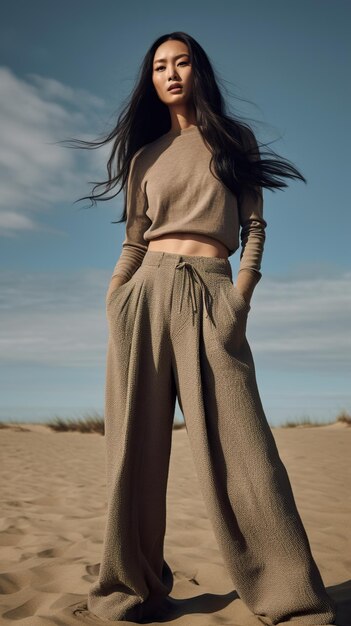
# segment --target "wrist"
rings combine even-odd
[[[247,301],[250,302],[254,289],[258,281],[254,273],[250,271],[242,270],[238,272],[238,273],[235,285]]]
[[[120,275],[116,275],[112,276],[110,281],[110,285],[116,287],[121,285],[125,283],[126,282],[125,278]]]

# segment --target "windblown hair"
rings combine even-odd
[[[108,180],[98,183],[90,181],[94,186],[91,194],[78,199],[77,201],[89,198],[93,206],[98,201],[110,200],[127,187],[128,175],[132,158],[139,149],[169,131],[171,127],[171,120],[168,107],[159,98],[152,81],[154,55],[158,47],[167,40],[179,40],[187,45],[192,69],[192,102],[195,111],[196,123],[212,154],[210,165],[212,173],[224,183],[239,199],[244,191],[256,195],[260,187],[274,191],[289,186],[281,178],[299,179],[306,183],[306,179],[290,161],[278,155],[271,149],[263,152],[262,147],[268,144],[259,144],[250,125],[227,113],[227,107],[218,85],[215,74],[207,54],[194,38],[182,31],[176,31],[157,38],[147,52],[141,65],[134,90],[118,117],[116,125],[109,134],[95,141],[88,141],[75,139],[62,141],[72,147],[95,149],[113,141],[112,148],[107,164]],[[123,216],[116,223],[127,221],[127,189],[125,193]],[[110,197],[105,195],[121,181],[121,185],[118,191]],[[279,158],[261,158],[272,154]],[[93,194],[100,187],[104,188],[99,194]]]

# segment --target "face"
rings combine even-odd
[[[192,70],[188,46],[183,42],[176,40],[169,40],[160,45],[157,49],[154,56],[152,77],[153,83],[160,100],[169,106],[176,104],[186,104],[190,99],[192,87]],[[177,90],[168,90],[169,86],[176,82],[181,84],[181,88]]]

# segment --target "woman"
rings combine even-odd
[[[122,176],[128,187],[125,206],[126,236],[108,290],[106,302],[109,331],[106,378],[105,423],[108,509],[100,574],[88,593],[88,609],[103,620],[142,621],[166,614],[171,606],[172,572],[163,554],[166,519],[166,491],[176,395],[182,409],[203,495],[226,566],[240,597],[263,624],[323,625],[335,623],[335,604],[326,592],[295,502],[287,473],[280,457],[258,393],[253,357],[245,334],[252,293],[261,277],[260,268],[267,224],[263,217],[263,187],[273,190],[287,185],[276,176],[305,179],[287,160],[262,160],[254,134],[247,125],[227,115],[208,57],[194,39],[181,31],[159,37],[147,53],[132,101],[112,135],[94,146],[116,139],[109,163],[108,189]],[[228,257],[238,249],[241,226],[241,248],[239,273],[234,285]],[[113,177],[110,169],[118,146],[119,176]]]

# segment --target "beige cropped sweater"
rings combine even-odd
[[[226,246],[230,257],[239,247],[239,232],[241,243],[239,271],[246,270],[254,271],[257,283],[262,276],[260,271],[267,223],[263,218],[263,196],[261,187],[258,201],[253,200],[252,195],[244,194],[240,206],[235,195],[220,181],[216,179],[209,169],[211,154],[203,139],[197,126],[169,132],[139,149],[132,158],[127,184],[127,214],[125,238],[122,244],[122,252],[114,268],[112,276],[122,276],[128,281],[140,265],[147,250],[149,241],[161,235],[183,232],[189,235],[201,234],[213,237]]]

